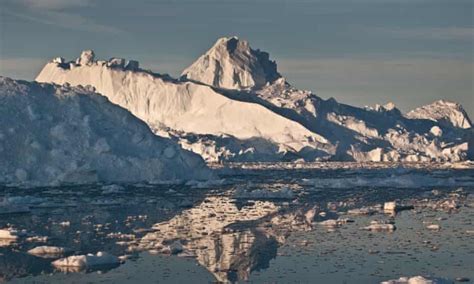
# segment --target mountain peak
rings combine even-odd
[[[190,80],[221,88],[232,89],[258,89],[272,82],[281,77],[277,70],[277,66],[275,62],[270,60],[267,52],[252,49],[247,41],[242,40],[235,36],[219,38],[216,42],[205,54],[200,57],[189,67],[183,71],[182,76]]]

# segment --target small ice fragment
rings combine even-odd
[[[380,221],[374,221],[376,220],[370,222],[372,223],[368,226],[362,228],[363,230],[374,231],[393,231],[396,229],[395,225],[388,222]]]
[[[429,224],[431,225],[427,225],[426,228],[430,230],[440,230],[440,225],[438,224]]]
[[[34,236],[26,238],[27,243],[28,242],[39,243],[45,243],[47,242],[49,238],[46,236]]]
[[[104,252],[99,252],[95,255],[91,254],[83,255],[77,255],[71,256],[57,260],[52,263],[54,267],[69,267],[84,268],[97,266],[116,265],[120,263],[120,259],[115,256]]]
[[[18,232],[16,230],[9,228],[5,229],[0,229],[0,239],[5,239],[14,240],[18,239]]]
[[[60,222],[59,225],[63,227],[69,227],[70,225],[70,221],[62,221],[64,222]]]
[[[341,223],[340,224],[337,220],[331,219],[327,220],[326,220],[319,223],[321,225],[327,227],[333,228],[340,227]]]
[[[62,247],[50,246],[38,246],[28,251],[28,253],[34,255],[42,257],[57,257],[61,256],[68,251],[68,250]]]
[[[442,284],[453,283],[445,279],[439,278],[426,278],[422,276],[415,276],[413,277],[401,277],[398,279],[390,280],[381,282],[380,284]]]
[[[384,205],[384,211],[396,211],[397,207],[396,201],[392,201],[390,202],[385,202]]]

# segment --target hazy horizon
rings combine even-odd
[[[219,37],[235,35],[250,42],[252,48],[269,51],[271,59],[277,62],[280,73],[297,88],[310,90],[324,98],[334,97],[341,102],[360,106],[386,103],[391,100],[404,111],[441,99],[456,101],[462,104],[470,116],[474,116],[473,82],[474,70],[474,52],[473,3],[469,1],[407,1],[403,0],[365,1],[270,1],[266,0],[246,1],[162,1],[150,2],[75,0],[4,0],[0,9],[1,16],[0,27],[0,75],[21,79],[33,80],[43,65],[53,57],[60,56],[72,61],[85,49],[94,49],[98,58],[120,57],[139,60],[142,67],[161,73],[168,73],[175,77],[210,47]]]

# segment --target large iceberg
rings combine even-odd
[[[127,109],[150,126],[156,134],[174,139],[183,147],[199,154],[209,162],[226,161],[261,161],[294,160],[317,161],[326,160],[349,161],[441,162],[473,159],[474,155],[472,148],[474,133],[470,119],[459,104],[441,101],[416,109],[405,115],[392,103],[372,107],[360,108],[340,103],[333,99],[322,99],[311,92],[295,88],[278,72],[276,63],[270,60],[268,53],[251,48],[249,43],[236,37],[226,37],[220,39],[202,56],[183,72],[182,76],[178,79],[140,69],[137,62],[123,60],[116,64],[116,58],[106,61],[94,61],[94,52],[86,51],[75,61],[54,60],[46,65],[35,80],[40,82],[69,83],[73,85],[90,85],[113,102]]]
[[[106,97],[98,95],[89,88],[33,83],[0,77],[0,162],[0,184],[43,185],[73,183],[112,182],[147,182],[174,181],[192,179],[205,179],[212,176],[200,156],[183,149],[177,144],[169,139],[159,137],[153,134],[147,125],[124,109],[109,102]]]

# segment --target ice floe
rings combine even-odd
[[[119,258],[115,256],[105,252],[98,252],[97,254],[75,255],[64,258],[59,259],[52,262],[52,265],[56,267],[66,267],[87,268],[91,268],[95,266],[105,266],[118,265],[120,262]]]

